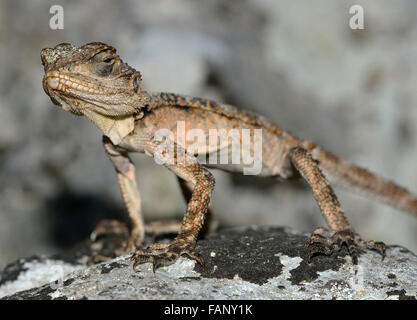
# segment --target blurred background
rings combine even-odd
[[[88,236],[102,218],[126,219],[115,173],[102,148],[100,131],[87,119],[75,117],[54,105],[43,91],[41,81],[43,74],[39,51],[65,41],[78,46],[93,41],[101,41],[116,47],[123,60],[142,72],[145,90],[173,92],[215,99],[260,113],[302,138],[311,139],[333,152],[417,192],[417,4],[415,0],[320,1],[266,0],[228,0],[56,1],[2,0],[0,8],[0,266],[20,257],[61,252]],[[307,233],[324,223],[311,193],[303,182],[281,182],[231,175],[214,170],[217,183],[212,200],[213,209],[222,226],[258,224],[288,226]],[[417,218],[336,188],[348,218],[364,238],[402,245],[417,252]],[[137,180],[142,193],[145,217],[148,221],[183,216],[185,206],[175,176],[143,155],[132,155],[137,167]],[[365,29],[360,30],[349,29],[350,7],[355,4],[363,5]],[[62,5],[64,12],[64,30],[52,30],[49,26],[51,5]]]

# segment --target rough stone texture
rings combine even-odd
[[[346,255],[346,250],[336,255],[313,257],[309,264],[305,260],[307,235],[298,234],[287,229],[275,227],[254,227],[225,229],[198,243],[197,250],[204,255],[206,262],[205,269],[186,258],[180,258],[175,264],[159,268],[154,275],[151,264],[138,265],[136,273],[132,271],[132,266],[128,256],[123,256],[107,262],[84,268],[79,257],[77,264],[43,258],[23,260],[11,264],[1,273],[0,288],[0,296],[4,299],[252,299],[417,299],[417,257],[411,252],[400,246],[389,246],[385,260],[381,262],[381,256],[375,252],[367,251],[361,255],[357,266],[352,265],[350,257]],[[60,282],[54,282],[40,286],[41,280],[45,283],[57,279],[55,275],[60,265],[63,269],[61,274],[65,275]],[[33,288],[28,289],[30,280]]]
[[[81,45],[93,41],[102,41],[114,45],[124,60],[142,72],[146,89],[153,91],[163,90],[215,99],[261,113],[278,124],[302,137],[314,140],[330,150],[398,182],[417,193],[417,91],[415,87],[417,80],[417,25],[415,0],[325,0],[242,0],[238,1],[208,0],[63,1],[57,0],[2,0],[0,7],[0,265],[34,254],[50,254],[64,250],[86,237],[101,218],[123,218],[124,211],[114,171],[102,148],[100,132],[87,120],[75,117],[54,106],[42,90],[41,79],[43,74],[39,53],[42,48],[65,42]],[[266,181],[252,177],[234,177],[215,171],[216,183],[212,204],[215,212],[222,225],[278,224],[309,232],[324,223],[311,193],[302,183]],[[417,252],[417,219],[385,206],[336,190],[349,219],[362,237],[400,244]],[[185,208],[175,177],[143,156],[133,156],[147,220],[183,215]],[[362,4],[365,11],[365,30],[352,31],[348,26],[349,7],[354,4]],[[56,4],[63,4],[65,19],[64,30],[51,30],[49,8]]]

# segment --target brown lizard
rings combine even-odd
[[[43,88],[54,103],[73,114],[86,116],[104,133],[103,142],[105,151],[115,167],[122,194],[132,225],[129,244],[138,248],[132,257],[135,266],[139,263],[152,262],[155,270],[158,266],[172,263],[183,253],[203,264],[203,257],[195,252],[196,238],[203,224],[215,182],[213,176],[207,168],[211,167],[240,172],[244,169],[242,164],[208,164],[197,161],[190,141],[185,141],[175,132],[181,122],[187,133],[196,128],[207,135],[210,129],[248,129],[252,138],[256,129],[261,129],[262,168],[259,175],[286,178],[301,176],[308,183],[329,228],[316,228],[307,244],[309,260],[315,253],[331,254],[345,245],[356,264],[358,253],[362,248],[376,249],[384,257],[386,246],[381,242],[363,240],[354,230],[347,220],[338,200],[327,179],[363,192],[402,210],[417,216],[417,198],[404,188],[352,164],[324,150],[315,143],[300,139],[259,115],[228,105],[208,100],[167,93],[152,94],[142,90],[140,73],[121,60],[112,46],[96,42],[77,47],[65,43],[41,50],[41,58],[44,68]],[[144,225],[141,212],[141,201],[135,178],[135,168],[128,155],[129,152],[138,152],[154,157],[163,143],[155,137],[162,128],[175,133],[164,141],[173,144],[173,161],[161,163],[178,176],[188,205],[178,235],[168,244],[155,243],[142,250],[141,245],[144,238]],[[199,150],[206,156],[214,152],[219,152],[231,146],[230,139],[226,139],[226,144],[212,146]],[[250,145],[245,151],[253,154],[254,146]]]

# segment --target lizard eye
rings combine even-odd
[[[115,61],[115,59],[111,57],[107,57],[109,58],[105,58],[103,61],[104,63],[109,64],[113,64]]]
[[[99,53],[93,57],[92,58],[93,67],[95,68],[96,72],[102,76],[106,76],[110,75],[113,70],[113,66],[114,66],[116,60],[114,56],[110,55],[109,54],[109,53],[105,51]]]

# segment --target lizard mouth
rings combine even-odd
[[[135,109],[133,102],[128,103],[123,99],[131,96],[126,89],[119,86],[109,87],[95,81],[82,79],[86,77],[64,73],[54,70],[46,73],[43,80],[44,91],[49,95],[54,103],[61,106],[64,110],[78,115],[82,115],[86,109],[93,108],[96,112],[106,116],[118,116],[134,113]]]
[[[71,93],[75,90],[78,92],[82,93],[82,92],[90,94],[98,94],[103,93],[95,88],[94,89],[93,84],[76,79],[67,75],[61,74],[57,72],[49,72],[45,77],[45,81],[48,88],[57,91],[64,93]]]
[[[104,93],[96,88],[98,86],[92,87],[93,84],[76,78],[69,75],[63,74],[56,71],[52,71],[47,73],[44,78],[44,89],[51,98],[54,103],[60,105],[65,110],[77,115],[83,115],[82,109],[88,108],[88,104],[84,104],[80,103],[80,99],[86,102],[90,102],[95,100]],[[70,99],[70,102],[67,100]]]

